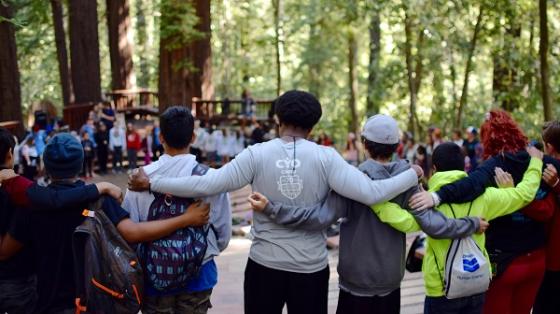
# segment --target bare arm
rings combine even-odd
[[[195,203],[189,207],[185,213],[179,216],[167,219],[136,223],[127,217],[116,225],[119,232],[127,242],[133,243],[153,241],[165,237],[179,229],[189,226],[198,226],[206,224],[208,222],[209,208],[210,208],[208,204],[200,203]]]

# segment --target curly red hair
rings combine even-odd
[[[514,153],[525,149],[528,143],[528,138],[510,115],[506,111],[494,109],[487,114],[487,118],[481,127],[481,141],[484,149],[483,158],[486,159],[495,155],[509,152],[510,153]]]

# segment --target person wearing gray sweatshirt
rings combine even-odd
[[[467,217],[460,219],[449,219],[441,213],[432,209],[413,212],[414,220],[402,221],[384,221],[367,206],[341,196],[335,192],[331,192],[324,204],[307,207],[296,207],[268,201],[266,197],[258,193],[251,196],[250,200],[255,210],[260,210],[276,223],[294,228],[309,230],[324,230],[339,219],[343,218],[340,230],[339,263],[338,267],[340,292],[337,313],[342,314],[374,313],[395,314],[400,312],[400,284],[404,276],[406,249],[406,232],[421,229],[433,238],[460,238],[468,236],[479,230],[481,224],[486,225],[477,217]],[[364,126],[362,136],[366,148],[371,158],[361,164],[358,168],[373,180],[387,179],[411,168],[406,160],[390,161],[399,143],[399,131],[397,123],[393,118],[385,115],[375,115],[369,119]],[[411,195],[420,189],[415,186],[391,200],[405,208]]]
[[[205,176],[195,177],[167,178],[155,176],[149,179],[141,170],[130,177],[129,188],[141,190],[146,189],[186,197],[200,197],[235,190],[251,184],[252,189],[268,196],[275,202],[298,206],[309,206],[322,203],[331,189],[346,197],[367,205],[389,200],[417,184],[421,170],[411,169],[389,179],[374,181],[347,163],[334,149],[318,145],[306,139],[322,114],[321,105],[313,95],[300,91],[288,91],[277,99],[275,109],[279,122],[279,138],[247,148],[232,161],[218,170],[209,171]],[[281,313],[285,304],[289,313],[327,314],[329,273],[325,230],[307,230],[279,225],[263,213],[255,213],[251,232],[254,238],[245,272],[244,293],[245,313]]]

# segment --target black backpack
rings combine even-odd
[[[115,226],[109,219],[102,210],[103,197],[83,212],[86,217],[85,221],[74,230],[72,241],[75,270],[76,289],[77,293],[76,300],[76,313],[94,313],[98,314],[127,313],[138,313],[141,308],[143,292],[143,276],[142,269],[135,252],[120,235]]]

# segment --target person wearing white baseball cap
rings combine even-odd
[[[312,230],[324,230],[339,218],[343,218],[340,229],[340,245],[338,270],[340,291],[337,314],[375,313],[396,314],[400,312],[400,284],[404,275],[405,263],[406,232],[418,231],[421,227],[428,235],[437,238],[452,238],[468,236],[480,229],[481,221],[479,217],[468,217],[461,219],[448,219],[442,214],[431,209],[410,214],[400,211],[396,213],[380,212],[379,217],[370,207],[344,197],[332,192],[323,204],[310,207],[293,207],[275,201],[270,202],[261,193],[256,193],[258,201],[250,200],[254,210],[265,214],[276,223],[293,227]],[[410,165],[404,160],[392,161],[392,157],[398,147],[400,130],[396,121],[390,116],[378,114],[368,119],[362,130],[362,140],[370,158],[359,165],[359,170],[366,174],[374,181],[389,178],[410,169]],[[391,201],[406,207],[409,197],[419,189],[417,185],[395,197]]]

